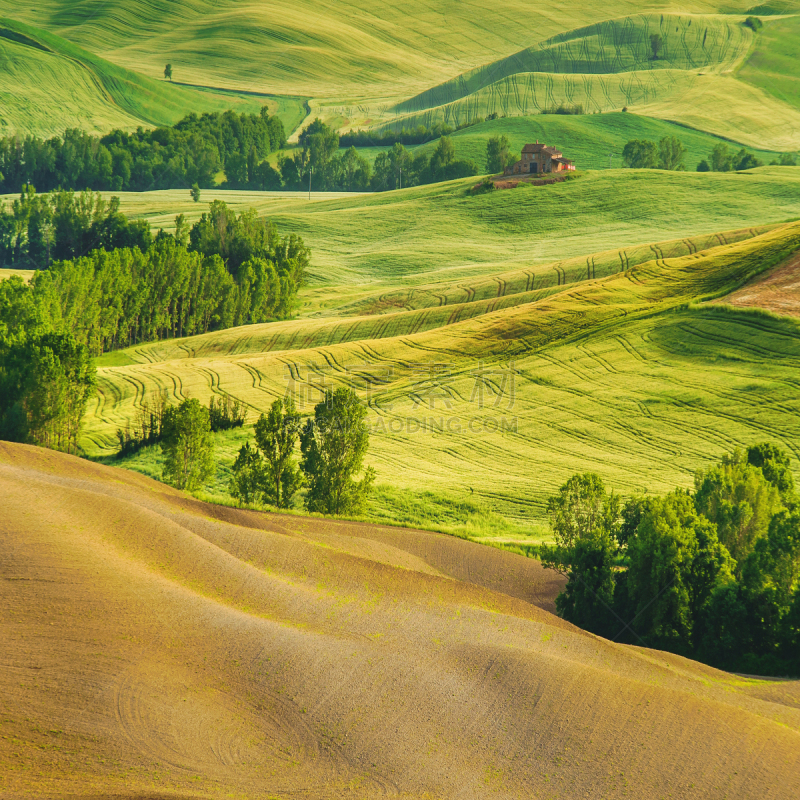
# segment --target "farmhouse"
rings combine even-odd
[[[527,144],[522,148],[521,160],[506,168],[505,175],[535,173],[552,173],[564,171],[575,171],[575,166],[574,162],[563,157],[562,153],[555,147],[548,147],[544,144],[538,142],[531,144]]]

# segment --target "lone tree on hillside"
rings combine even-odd
[[[190,189],[190,195],[194,202],[200,202],[201,196],[201,191],[199,185],[195,182]]]
[[[172,81],[172,74],[173,76],[172,66],[169,62],[165,67],[164,72],[164,78],[169,80]]]
[[[364,420],[367,412],[353,390],[341,388],[333,392],[328,391],[323,402],[316,405],[313,418],[308,420],[301,433],[302,467],[307,479],[308,492],[305,502],[309,511],[333,515],[357,514],[362,511],[375,477],[373,468],[368,468],[359,482],[353,477],[361,470],[369,436]]]
[[[163,479],[177,488],[191,491],[197,489],[213,474],[215,467],[209,413],[196,399],[186,399],[178,406],[165,409],[162,424],[162,440],[161,447],[165,457],[163,472]]]
[[[651,58],[653,60],[657,60],[660,52],[663,46],[663,37],[659,34],[655,33],[650,35],[650,43],[652,55]]]

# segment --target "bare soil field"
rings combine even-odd
[[[719,302],[739,307],[757,307],[788,316],[800,317],[800,250],[784,263],[740,289],[723,298]]]
[[[800,684],[732,676],[672,655],[614,644],[580,631],[550,613],[562,582],[530,559],[438,534],[295,516],[271,515],[204,504],[136,474],[25,446],[0,443],[0,797],[151,798],[600,798],[792,798],[800,796]]]

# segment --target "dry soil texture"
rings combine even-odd
[[[738,307],[762,308],[779,314],[800,317],[800,251],[784,263],[742,288],[719,301]]]
[[[550,613],[559,582],[532,560],[437,534],[289,516],[273,516],[205,505],[140,476],[42,450],[1,443],[0,459],[0,797],[68,797],[402,798],[793,798],[800,795],[800,684],[739,679],[670,655],[609,643],[573,628]]]

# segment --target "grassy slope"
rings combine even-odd
[[[534,27],[527,23],[531,5],[523,0],[501,0],[490,7],[476,0],[442,5],[415,0],[397,6],[358,0],[323,4],[309,0],[276,0],[271,4],[242,3],[237,0],[182,0],[178,3],[161,0],[125,0],[110,5],[89,0],[40,0],[30,9],[8,0],[0,0],[0,12],[54,30],[121,65],[158,72],[169,58],[181,80],[269,92],[333,97],[355,116],[363,98],[385,98],[395,102],[480,65],[505,57],[546,37],[611,17],[660,10],[664,5],[618,0],[612,5],[593,0],[576,5],[558,0],[543,14],[537,14]],[[720,3],[697,0],[692,4],[695,13],[715,12]],[[748,3],[735,0],[727,6],[744,10]]]
[[[258,336],[240,342],[232,355],[198,350],[198,357],[100,369],[98,398],[86,416],[87,447],[111,446],[114,430],[132,416],[134,404],[160,387],[176,398],[228,391],[258,411],[289,389],[294,390],[303,412],[308,413],[318,398],[314,386],[344,382],[366,393],[366,379],[352,367],[360,365],[378,382],[370,391],[372,442],[369,460],[378,470],[379,481],[407,491],[434,511],[440,494],[444,503],[469,502],[535,528],[546,498],[569,474],[582,469],[597,470],[617,491],[661,490],[690,483],[692,472],[731,448],[754,440],[775,439],[800,456],[796,373],[800,362],[798,327],[794,321],[685,308],[691,300],[726,293],[800,245],[800,226],[794,224],[746,241],[680,257],[648,262],[622,273],[576,285],[557,294],[430,331],[381,339],[266,353]],[[383,496],[377,514],[396,519],[406,513],[398,496]],[[229,463],[247,431],[223,441],[222,460]],[[482,403],[474,370],[481,362],[490,371]],[[430,375],[429,363],[441,364],[447,376],[437,382]],[[184,353],[192,355],[192,339],[183,341]],[[220,491],[225,476],[208,489]]]
[[[729,143],[711,135],[668,122],[631,113],[608,113],[606,114],[577,116],[543,115],[524,117],[510,117],[482,123],[454,133],[452,137],[458,157],[472,159],[480,168],[484,168],[486,153],[486,142],[491,136],[505,135],[510,139],[512,151],[518,154],[525,143],[539,140],[558,147],[582,169],[604,169],[622,166],[621,154],[624,146],[630,139],[649,139],[655,142],[665,136],[676,136],[687,149],[685,164],[688,170],[693,170],[701,159],[706,158],[717,143]],[[752,150],[765,164],[775,158],[775,152],[766,150]],[[430,143],[422,147],[431,150],[437,145]],[[615,154],[609,163],[609,153]]]
[[[765,26],[757,37],[755,48],[746,63],[738,73],[739,78],[762,89],[781,101],[800,109],[800,67],[798,63],[798,41],[800,41],[800,15],[786,18],[776,19],[764,18]]]
[[[288,125],[296,125],[304,113],[302,99],[261,97],[176,86],[162,80],[156,80],[117,66],[56,35],[6,19],[0,19],[0,67],[3,77],[0,87],[0,135],[18,131],[46,136],[61,133],[68,127],[78,127],[91,132],[104,133],[115,127],[132,129],[140,125],[170,125],[191,112],[234,110],[253,113],[264,105],[284,116]]]
[[[741,174],[707,174],[626,170],[593,171],[565,184],[509,190],[473,197],[466,192],[475,179],[386,193],[306,200],[303,196],[234,192],[204,193],[204,203],[193,204],[185,191],[122,195],[122,210],[149,219],[153,227],[172,225],[175,215],[182,212],[191,220],[196,219],[215,195],[242,209],[251,206],[277,223],[281,231],[301,234],[313,249],[311,285],[305,294],[304,316],[380,293],[438,281],[453,282],[595,252],[797,218],[800,214],[800,168],[764,168]]]
[[[734,797],[746,800],[796,796],[800,789],[798,683],[744,680],[671,655],[616,644],[579,631],[548,612],[561,583],[532,560],[431,533],[233,510],[199,503],[146,479],[55,453],[2,443],[0,447],[0,536],[5,550],[0,565],[0,689],[4,707],[0,723],[0,793],[9,798],[39,796],[261,798],[401,797],[405,800],[558,797]]]
[[[789,57],[794,39],[784,33],[774,59],[770,54],[772,71],[788,76],[785,81],[760,71],[758,60],[746,68],[752,79],[748,85],[733,76],[749,56],[755,37],[742,23],[742,18],[717,16],[641,15],[570,31],[501,60],[456,77],[383,112],[388,116],[383,126],[395,128],[445,122],[454,125],[493,113],[525,116],[559,104],[581,104],[588,112],[621,110],[624,106],[642,115],[674,121],[752,146],[775,150],[800,149],[800,112],[762,89],[768,81],[788,91],[795,69]],[[649,34],[656,32],[664,37],[663,54],[654,62],[649,55]],[[400,118],[390,117],[400,111]]]

